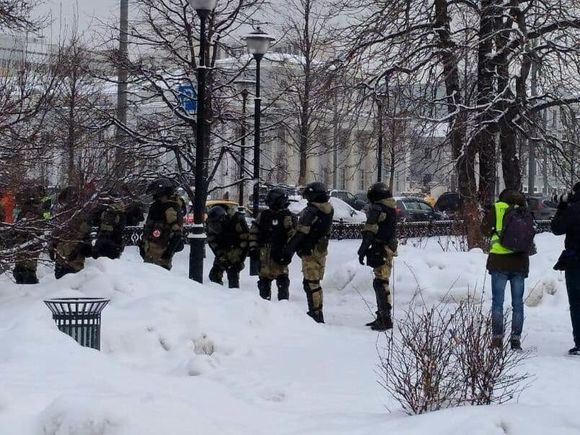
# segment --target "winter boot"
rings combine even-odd
[[[278,290],[278,300],[288,300],[289,298],[289,289],[290,281],[288,276],[286,275],[282,275],[278,277],[277,276],[276,282]]]
[[[239,287],[239,272],[236,270],[229,270],[227,271],[228,285],[230,289],[238,289]]]
[[[318,323],[325,323],[324,320],[324,318],[322,310],[318,310],[316,311],[308,311],[307,314],[311,317]]]
[[[518,351],[522,351],[520,336],[512,336],[510,339],[510,344],[511,350]]]
[[[209,273],[209,279],[210,281],[218,284],[223,285],[223,271],[218,268],[215,266],[213,266]]]
[[[271,280],[263,278],[259,278],[258,282],[258,286],[260,297],[261,297],[266,300],[271,300]]]
[[[371,330],[378,331],[385,331],[389,330],[393,328],[393,324],[391,315],[391,311],[390,309],[382,313],[378,312],[376,321],[370,324]]]
[[[580,347],[578,346],[574,346],[576,347],[571,348],[568,352],[569,355],[576,356],[580,356]]]

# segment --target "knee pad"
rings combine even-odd
[[[323,306],[323,296],[322,289],[319,281],[312,281],[304,280],[303,283],[305,292],[307,296],[309,311],[320,311]]]

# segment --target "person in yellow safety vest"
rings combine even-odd
[[[482,231],[484,235],[490,237],[491,245],[486,267],[491,276],[492,296],[492,327],[493,335],[491,348],[499,348],[503,347],[504,323],[504,317],[503,306],[506,286],[508,281],[510,282],[512,305],[512,328],[510,340],[510,345],[513,350],[521,350],[521,339],[524,317],[523,298],[525,287],[525,280],[529,272],[529,252],[519,252],[515,253],[503,246],[500,241],[500,237],[506,212],[511,206],[526,207],[526,201],[523,194],[514,190],[506,189],[500,194],[499,199],[486,214],[482,223]]]

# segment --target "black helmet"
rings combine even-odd
[[[176,187],[174,182],[167,178],[159,178],[150,183],[147,188],[146,193],[153,196],[155,198],[163,196],[167,196],[172,195],[175,191]]]
[[[227,212],[223,207],[218,205],[219,206],[214,206],[210,209],[209,210],[207,214],[207,222],[220,222],[227,216]]]
[[[384,183],[380,182],[374,184],[368,189],[367,194],[367,198],[372,202],[380,201],[380,200],[392,197],[392,194],[388,187]]]
[[[328,191],[326,187],[323,183],[319,182],[313,182],[305,186],[302,195],[308,202],[326,202],[330,199]]]
[[[289,203],[288,195],[285,191],[279,188],[273,188],[267,193],[265,201],[268,207],[273,210],[280,210],[284,208],[288,207]]]

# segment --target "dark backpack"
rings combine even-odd
[[[515,253],[525,253],[529,254],[533,249],[535,232],[534,219],[530,211],[525,207],[518,207],[510,206],[506,211],[503,220],[503,228],[501,232],[500,239],[501,245]]]

